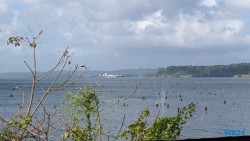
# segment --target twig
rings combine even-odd
[[[100,110],[99,112],[101,112],[117,104],[125,101],[131,97],[135,94],[138,87],[136,86],[135,90],[129,95],[121,101],[114,102],[114,103]]]
[[[99,137],[100,141],[102,141],[102,127],[101,123],[100,114],[97,106],[97,114],[99,127]]]
[[[116,141],[118,138],[124,124],[125,120],[125,113],[123,117],[122,123],[116,137],[115,136],[115,140],[113,141]]]
[[[160,112],[160,111],[162,107],[160,105],[159,111],[158,109],[157,117],[156,115],[154,122],[147,128],[143,130],[147,130],[153,126],[156,122],[159,116]]]
[[[110,121],[110,127],[108,131],[108,141],[109,141],[110,134],[112,125],[112,118]]]
[[[31,72],[34,77],[34,72],[33,71],[27,63],[28,62],[24,61],[25,64]]]
[[[57,63],[52,69],[47,72],[40,75],[38,77],[37,81],[39,81],[51,74],[53,72],[54,72],[55,69],[61,64],[64,57],[64,56],[63,54]],[[64,52],[68,50],[68,46],[64,51]]]

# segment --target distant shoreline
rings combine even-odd
[[[201,66],[192,66],[194,65],[186,66],[171,66],[164,68],[148,69],[150,68],[144,69],[143,68],[137,69],[123,69],[112,71],[99,71],[91,70],[86,73],[86,77],[99,77],[104,75],[111,76],[133,77],[159,77],[176,78],[180,78],[211,77],[221,77],[242,78],[250,78],[250,63],[239,63],[237,64],[223,65]],[[2,72],[4,73],[0,73],[0,78],[31,78],[32,74],[29,72]],[[62,75],[66,75],[68,71],[64,71]],[[41,74],[44,72],[39,72],[37,73]]]
[[[159,69],[158,73],[155,74],[156,77],[225,77],[244,78],[250,78],[250,63],[241,63],[237,64],[223,65],[203,66],[192,66],[194,65],[186,66],[172,66],[164,68]]]

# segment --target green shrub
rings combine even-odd
[[[181,130],[185,124],[187,120],[191,117],[195,110],[196,106],[194,103],[191,103],[187,106],[182,108],[178,114],[176,116],[172,117],[156,117],[155,122],[153,123],[149,126],[147,126],[147,118],[149,117],[150,113],[146,108],[141,114],[139,118],[133,123],[129,125],[127,130],[119,137],[121,138],[130,139],[131,141],[136,140],[134,141],[145,140],[158,140],[175,139],[179,137],[180,135]]]
[[[65,109],[66,112],[69,119],[67,123],[68,132],[68,136],[63,139],[65,139],[69,138],[72,140],[78,141],[87,140],[91,141],[93,140],[97,140],[97,138],[101,132],[101,127],[98,108],[99,100],[96,94],[90,87],[85,87],[87,88],[80,88],[76,94],[69,92],[66,96],[64,101]]]

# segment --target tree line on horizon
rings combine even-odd
[[[164,68],[160,68],[157,74],[155,75],[158,77],[236,77],[250,76],[250,63],[236,63],[238,64],[222,65],[203,66],[192,66],[194,65],[186,66],[171,66]]]

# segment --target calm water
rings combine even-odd
[[[149,108],[151,112],[151,117],[148,121],[152,121],[160,109],[155,106],[156,102],[160,104],[165,102],[166,104],[160,111],[160,115],[167,116],[172,116],[177,114],[177,108],[185,106],[189,103],[193,102],[198,104],[197,109],[193,117],[186,124],[181,134],[181,138],[190,138],[209,137],[224,136],[224,130],[230,129],[237,130],[245,130],[246,135],[250,134],[250,109],[250,79],[224,78],[85,78],[70,89],[73,91],[82,86],[91,85],[99,95],[101,102],[101,107],[104,107],[109,104],[123,99],[134,91],[137,85],[138,89],[136,91],[135,95],[125,102],[119,104],[101,113],[102,121],[107,130],[111,126],[111,133],[115,133],[119,130],[124,113],[126,115],[125,120],[125,125],[128,125],[138,118],[138,115],[143,108]],[[0,79],[0,112],[1,116],[8,117],[14,113],[17,109],[17,101],[23,91],[28,97],[30,89],[30,80],[14,80]],[[61,108],[61,102],[65,96],[65,92],[61,91],[60,92],[54,93],[45,99],[44,105],[48,106],[52,110]],[[39,83],[39,86],[46,88],[48,86],[48,82]],[[41,96],[41,90],[37,90],[35,102],[37,99],[40,94]],[[20,87],[23,90],[12,90],[16,86]],[[142,101],[142,97],[146,97],[146,99]],[[205,110],[205,105],[207,108],[207,113]],[[169,109],[166,105],[169,104]]]

